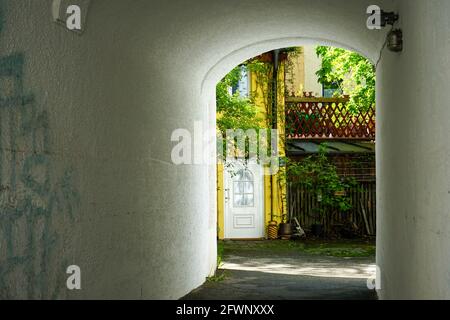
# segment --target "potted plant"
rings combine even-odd
[[[279,228],[279,236],[282,238],[290,238],[293,232],[293,227],[291,223],[287,221],[287,215],[285,214],[283,215],[282,216],[282,223],[280,223]]]

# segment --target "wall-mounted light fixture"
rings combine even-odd
[[[387,35],[384,43],[380,51],[379,57],[375,65],[376,70],[381,59],[383,50],[387,47],[389,51],[396,52],[401,52],[403,49],[403,37],[402,30],[398,28],[394,29],[395,24],[398,22],[400,17],[398,13],[392,12],[388,12],[384,11],[377,5],[370,5],[365,12],[369,15],[367,20],[366,25],[369,30],[380,30],[388,25],[392,26],[391,29]]]
[[[401,52],[403,49],[403,35],[401,30],[400,29],[396,29],[391,31],[390,31],[387,37],[387,47],[390,51],[397,52]]]
[[[390,51],[395,52],[401,52],[403,49],[403,37],[402,30],[393,28],[395,24],[399,19],[399,14],[392,12],[386,12],[382,10],[380,12],[380,27],[384,27],[387,25],[391,25],[392,27],[391,31],[388,33],[386,41],[387,43],[387,47]]]
[[[401,29],[392,29],[387,36],[387,47],[390,51],[397,52],[401,52],[403,49],[403,37]],[[399,19],[399,14],[392,12],[386,12],[381,9],[381,27],[388,25],[394,26],[394,25]]]

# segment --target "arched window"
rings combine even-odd
[[[240,169],[237,173],[233,180],[233,203],[234,207],[254,207],[254,177],[251,171],[244,169]]]

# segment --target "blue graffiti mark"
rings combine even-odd
[[[24,163],[22,175],[22,180],[27,187],[42,197],[48,194],[50,190],[49,172],[50,170],[49,163],[49,159],[46,155],[38,154],[37,155],[33,155],[27,158]],[[44,179],[40,182],[38,178],[33,177],[33,169],[37,167],[45,167]]]
[[[4,18],[3,14],[4,10],[4,0],[0,0],[0,32],[2,31],[4,22]]]
[[[80,201],[78,193],[73,186],[73,170],[68,169],[58,178],[53,171],[49,134],[49,121],[47,112],[37,104],[34,95],[25,93],[23,84],[24,64],[24,54],[14,54],[0,58],[0,262],[0,298],[54,298],[59,297],[64,285],[62,278],[67,260],[59,257],[62,249],[62,237],[53,224],[59,215],[67,216],[72,224],[75,220],[76,208]],[[50,265],[54,266],[55,260],[58,265],[55,270],[60,272],[55,281],[50,273]],[[18,279],[22,279],[22,284],[14,283]]]

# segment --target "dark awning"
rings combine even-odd
[[[286,144],[286,152],[288,156],[297,156],[315,154],[319,153],[319,148],[322,143],[326,144],[326,152],[329,154],[359,154],[363,153],[368,154],[375,154],[375,143],[371,141],[348,141],[342,140],[324,141],[302,140],[288,140]]]

